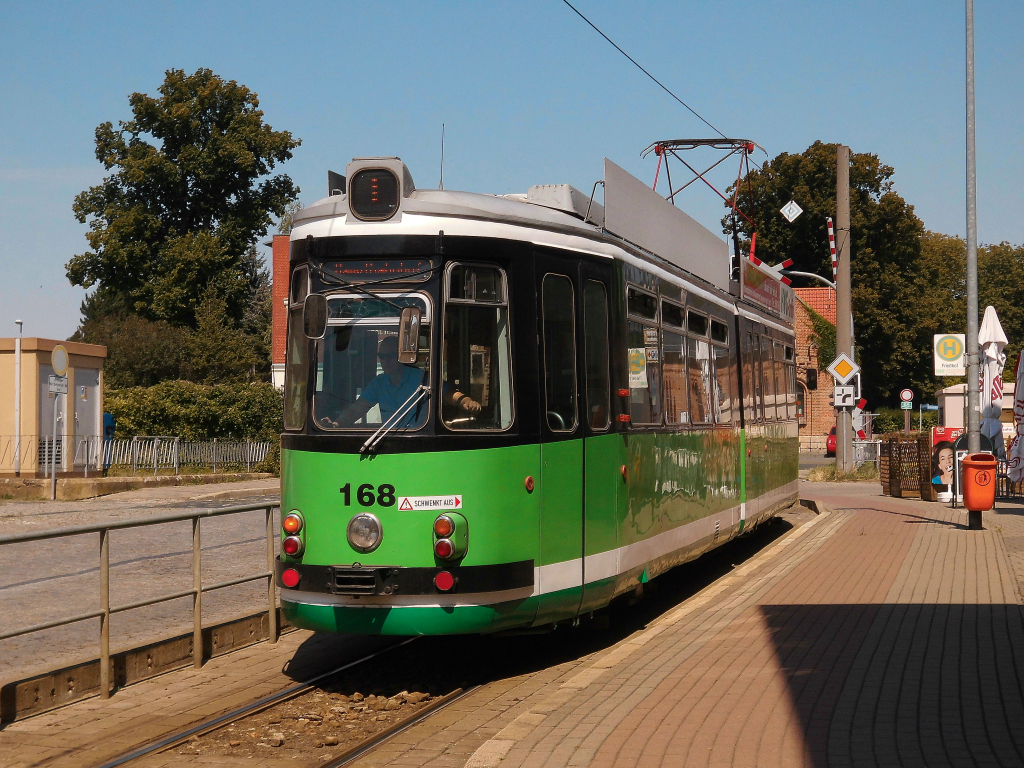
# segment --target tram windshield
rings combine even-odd
[[[396,294],[377,297],[328,297],[328,327],[325,337],[316,343],[316,378],[313,402],[313,418],[320,429],[377,429],[398,413],[395,429],[417,429],[425,424],[430,408],[430,396],[417,398],[422,386],[429,384],[429,302],[420,294]],[[423,313],[416,364],[406,366],[398,361],[398,335],[401,310],[407,306],[419,307]]]

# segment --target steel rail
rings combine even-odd
[[[416,636],[320,674],[306,681],[269,695],[193,726],[182,730],[105,762],[95,768],[114,768],[147,755],[169,749],[189,740],[193,736],[213,731],[240,718],[252,715],[305,693],[320,681],[340,673],[352,667],[372,660],[393,650],[409,644],[420,638]]]
[[[451,705],[457,701],[477,691],[483,685],[477,685],[465,690],[460,688],[435,701],[416,714],[379,733],[367,738],[363,742],[352,747],[333,761],[325,764],[325,768],[341,768],[360,758],[380,746],[387,741]]]

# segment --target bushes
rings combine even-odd
[[[191,440],[207,440],[211,439],[266,440],[277,443],[282,430],[283,396],[268,382],[208,385],[182,381],[166,381],[150,387],[138,387],[106,391],[105,410],[114,415],[117,422],[116,436],[157,435],[176,436]]]
[[[878,408],[872,420],[872,429],[875,434],[883,434],[903,431],[904,423],[904,411],[900,409],[884,408]],[[938,425],[938,411],[928,411],[923,413],[923,426],[925,430]],[[918,427],[918,412],[916,408],[911,411],[911,427],[915,432]]]

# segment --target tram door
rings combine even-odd
[[[583,579],[583,431],[579,416],[578,312],[580,297],[577,261],[536,253],[536,274],[540,360],[539,386],[541,493],[540,556],[541,562],[538,587],[542,597],[535,624],[542,625],[574,616],[579,610]]]
[[[583,381],[581,392],[583,421],[584,519],[584,593],[580,608],[581,613],[591,611],[609,601],[613,595],[617,565],[617,538],[616,510],[617,498],[623,487],[621,467],[625,462],[623,440],[611,431],[610,306],[612,271],[608,265],[583,262],[580,268],[581,311],[579,325],[582,331],[582,367]]]

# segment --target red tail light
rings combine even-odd
[[[281,541],[281,549],[286,555],[294,557],[300,555],[304,548],[301,539],[295,536],[288,536]]]
[[[437,557],[444,559],[451,558],[455,550],[453,543],[448,539],[440,539],[434,543],[434,551]]]
[[[299,572],[290,568],[283,571],[281,579],[284,586],[288,588],[295,588],[299,583],[301,578]]]
[[[455,584],[455,580],[451,573],[445,571],[441,571],[435,576],[434,583],[438,590],[447,592],[453,588]]]

